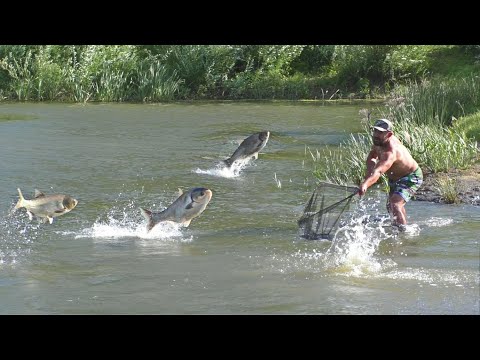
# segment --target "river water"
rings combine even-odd
[[[384,213],[385,194],[373,188],[363,199],[355,197],[350,205],[349,221],[340,228],[333,240],[307,240],[300,236],[297,223],[315,184],[306,150],[338,144],[351,133],[361,131],[359,110],[366,104],[279,103],[234,102],[230,103],[134,104],[66,104],[0,103],[0,314],[480,314],[479,270],[480,266],[479,226],[480,208],[468,205],[445,205],[414,201],[407,203],[408,232],[398,235],[375,223],[363,224],[364,215]],[[175,199],[178,188],[185,190],[193,187],[206,187],[212,189],[213,196],[205,211],[186,228],[168,222],[159,224],[148,233],[139,206],[160,212]],[[29,219],[24,209],[10,213],[18,198],[17,187],[30,200],[36,188],[47,194],[68,194],[79,200],[77,208],[47,224]],[[220,167],[219,162],[232,154],[242,139],[260,130],[270,130],[270,139],[258,158],[234,172]]]

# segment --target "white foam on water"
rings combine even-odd
[[[15,265],[22,258],[31,253],[32,245],[38,238],[42,231],[42,227],[46,225],[42,224],[35,220],[31,221],[29,219],[25,212],[23,213],[19,211],[12,216],[10,213],[0,218],[0,230],[1,234],[0,239],[0,265],[3,266]]]
[[[281,273],[293,271],[308,271],[328,275],[338,275],[350,277],[371,277],[396,267],[397,265],[393,260],[380,257],[378,253],[379,244],[383,241],[389,239],[396,240],[397,234],[392,230],[389,217],[382,214],[378,210],[378,204],[364,203],[360,202],[350,213],[344,215],[341,226],[337,228],[332,240],[312,240],[320,247],[319,251],[309,249],[305,251],[300,250],[292,255],[284,257],[276,255],[275,259],[280,261]],[[409,227],[410,236],[417,233],[418,226]],[[401,236],[406,236],[403,232]],[[303,240],[300,244],[304,244]]]
[[[278,188],[281,188],[282,186],[280,179],[278,179],[276,173],[274,173],[274,179],[276,184]]]
[[[394,261],[387,259],[382,260],[376,254],[381,241],[391,237],[385,230],[381,223],[373,224],[370,226],[362,224],[362,218],[352,218],[349,224],[338,229],[330,247],[327,252],[326,265],[329,270],[341,275],[354,277],[367,276],[371,276],[397,265]]]
[[[139,222],[118,220],[110,217],[106,222],[100,221],[94,223],[91,227],[84,229],[74,237],[77,238],[90,237],[96,239],[108,238],[115,239],[126,237],[135,237],[143,239],[150,239],[173,240],[179,238],[184,241],[182,232],[183,226],[180,224],[168,221],[159,223],[148,232],[146,222],[137,223]],[[191,239],[186,240],[191,242]]]
[[[311,272],[316,273],[321,276],[326,276],[337,275],[349,277],[371,277],[397,266],[393,260],[380,258],[377,253],[379,243],[383,240],[391,237],[380,224],[376,224],[376,228],[366,228],[359,219],[359,224],[355,225],[346,225],[339,229],[335,235],[332,241],[326,240],[313,240],[315,243],[311,245],[319,247],[316,249],[299,250],[293,254],[275,255],[273,259],[274,260],[273,267],[279,269],[280,273],[303,272]]]
[[[344,214],[341,224],[337,229],[334,235],[330,246],[325,253],[325,271],[339,275],[357,277],[372,276],[398,265],[393,260],[389,259],[383,259],[378,256],[378,250],[380,242],[388,239],[395,238],[397,235],[390,225],[390,218],[384,214],[378,210],[382,206],[379,201],[372,203],[360,201],[352,210],[349,214]],[[412,229],[411,233],[416,232]]]
[[[381,242],[387,241],[394,246],[402,246],[405,240],[419,236],[424,227],[442,227],[452,224],[453,219],[435,217],[412,224],[407,224],[404,231],[400,232],[396,228],[391,226],[390,216],[384,213],[383,202],[364,202],[360,201],[349,214],[344,214],[341,227],[339,226],[331,241],[327,240],[314,240],[320,249],[320,251],[313,249],[299,250],[288,258],[276,255],[274,260],[281,262],[281,273],[296,272],[314,272],[322,276],[329,275],[352,277],[361,277],[391,279],[415,280],[424,285],[431,286],[453,286],[460,287],[478,282],[478,275],[467,271],[463,274],[446,270],[434,273],[423,269],[398,269],[398,264],[392,259],[380,254],[378,250]]]
[[[198,174],[203,174],[220,177],[227,178],[235,178],[239,177],[243,169],[245,168],[252,158],[251,157],[246,159],[240,161],[240,160],[235,161],[230,167],[225,166],[222,162],[218,164],[213,168],[205,170],[198,168],[191,171]]]
[[[391,220],[389,215],[385,213],[383,201],[366,202],[360,201],[344,223],[337,231],[330,247],[326,253],[326,260],[327,269],[346,276],[361,277],[365,276],[372,277],[383,276],[397,267],[396,262],[389,258],[385,258],[378,253],[379,246],[381,242],[387,241],[394,246],[400,246],[411,238],[418,237],[425,226],[445,226],[452,223],[452,219],[435,218],[406,225],[403,231],[399,231],[396,227],[391,225]]]
[[[417,281],[421,284],[433,286],[437,286],[448,287],[448,286],[463,287],[470,286],[467,284],[477,284],[480,279],[478,274],[470,271],[461,271],[459,270],[451,271],[447,269],[436,269],[434,273],[429,269],[422,269],[424,268],[416,269],[409,268],[405,269],[396,269],[393,271],[381,274],[378,278],[409,280],[413,280]]]
[[[419,235],[421,230],[420,225],[418,224],[407,224],[406,226],[405,224],[405,229],[403,233],[405,236],[414,237]]]
[[[129,201],[126,205],[122,205],[122,208],[115,206],[109,210],[106,217],[100,217],[90,226],[78,232],[64,232],[65,235],[73,235],[77,238],[110,239],[131,238],[150,239],[155,239],[173,241],[191,241],[191,238],[185,240],[183,232],[183,225],[169,221],[161,222],[156,225],[149,231],[147,231],[147,222],[133,202]]]
[[[422,222],[419,222],[419,224],[424,225],[430,227],[440,227],[447,226],[453,223],[453,219],[449,218],[445,219],[446,218],[432,217],[431,218]]]

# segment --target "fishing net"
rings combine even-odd
[[[348,208],[354,196],[358,191],[357,187],[341,185],[324,182],[319,182],[313,192],[305,208],[301,217],[298,221],[298,225],[301,233],[301,236],[309,240],[325,239],[332,240],[334,234],[340,223],[339,220]]]

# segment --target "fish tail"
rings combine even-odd
[[[140,208],[140,210],[142,214],[147,220],[147,231],[150,231],[154,226],[155,225],[152,217],[152,212],[149,210],[142,208]]]
[[[21,191],[20,188],[17,188],[18,193],[19,195],[19,199],[13,210],[13,212],[18,209],[24,206],[24,204],[25,200]]]
[[[229,159],[223,160],[223,164],[224,162],[225,166],[230,167],[232,167],[230,166],[234,163],[233,162],[230,157]]]

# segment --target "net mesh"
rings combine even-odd
[[[332,240],[334,232],[338,227],[341,216],[348,208],[354,196],[358,191],[357,187],[341,185],[324,182],[319,182],[313,192],[309,200],[306,205],[302,215],[298,222],[301,236],[310,240],[325,239]]]

